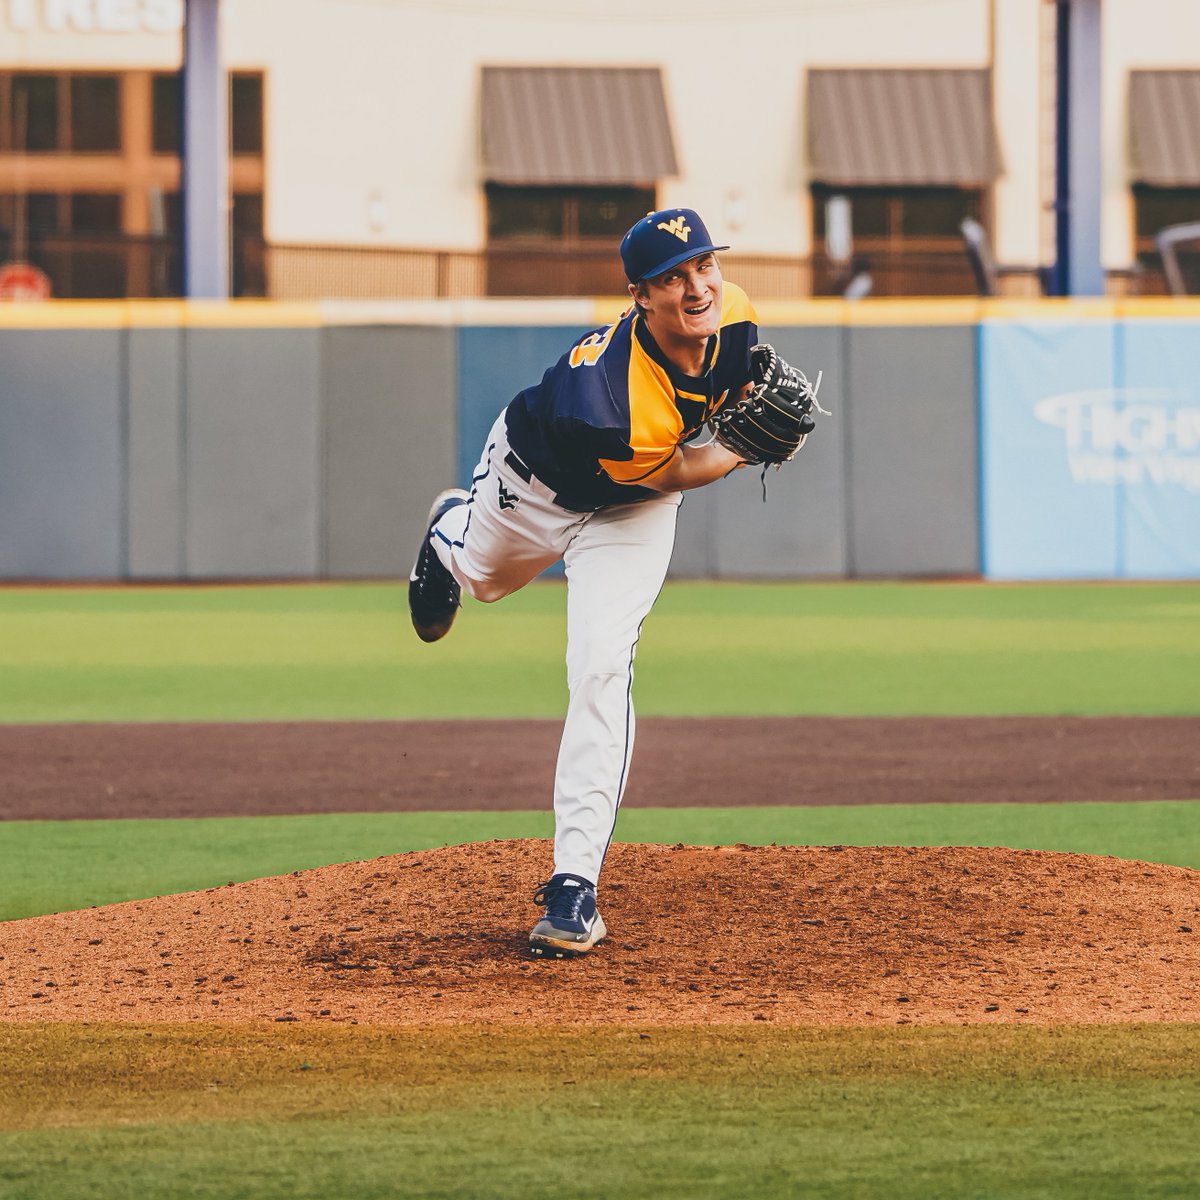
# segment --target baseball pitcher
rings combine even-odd
[[[413,627],[425,642],[436,642],[450,630],[464,589],[479,602],[494,602],[518,589],[561,558],[567,581],[567,669],[569,700],[557,762],[553,799],[555,822],[553,874],[533,898],[545,911],[530,933],[529,950],[537,956],[571,957],[586,953],[607,934],[597,903],[597,885],[629,770],[635,725],[631,695],[633,658],[641,627],[663,584],[673,546],[681,492],[713,482],[745,464],[778,464],[791,459],[813,429],[817,387],[758,340],[755,310],[741,288],[723,281],[714,242],[695,210],[680,208],[651,213],[628,230],[619,248],[633,304],[612,324],[585,335],[501,413],[489,433],[468,491],[453,488],[436,497],[408,586]],[[707,424],[713,438],[697,440]]]

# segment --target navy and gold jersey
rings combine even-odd
[[[709,341],[706,372],[698,377],[688,376],[675,367],[652,339],[636,306],[629,307],[614,324],[589,332],[547,371],[540,383],[521,392],[508,407],[506,423],[509,442],[515,452],[542,482],[555,491],[562,506],[582,512],[647,498],[657,493],[639,484],[667,466],[679,444],[693,437],[731,394],[736,394],[750,379],[750,349],[757,341],[757,316],[744,291],[725,281],[719,330]]]

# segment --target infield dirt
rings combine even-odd
[[[376,811],[548,809],[561,721],[445,721],[0,725],[0,819],[187,817]],[[823,805],[1188,799],[1200,795],[1200,717],[1048,717],[836,718],[641,718],[625,804],[654,806]]]
[[[538,911],[529,900],[551,861],[547,843],[524,841],[454,847],[335,866],[203,891],[0,924],[0,1021],[435,1023],[844,1025],[1018,1022],[1040,1024],[1200,1020],[1200,872],[1082,855],[977,848],[697,847],[612,846],[600,896],[611,936],[592,956],[573,962],[530,961],[524,938]],[[549,794],[558,722],[380,722],[363,723],[0,726],[1,818],[159,817],[347,811],[538,808]],[[1200,795],[1200,720],[1193,718],[646,719],[626,802],[663,805],[1172,799]]]
[[[611,937],[587,958],[571,961],[528,960],[524,937],[537,912],[528,899],[545,872],[550,848],[538,840],[450,847],[334,866],[197,892],[0,924],[0,1019],[7,1021],[476,1023],[569,1025],[732,1024],[822,1025],[1161,1022],[1200,1022],[1200,872],[1072,854],[975,848],[724,847],[612,846],[600,898]]]

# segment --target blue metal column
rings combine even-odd
[[[1102,295],[1106,289],[1100,253],[1101,167],[1101,0],[1057,0],[1057,41],[1056,196],[1055,201],[1057,258],[1053,274],[1056,295]]]
[[[184,295],[190,298],[226,298],[229,291],[229,232],[227,91],[220,50],[220,0],[187,0],[184,38],[182,183]]]

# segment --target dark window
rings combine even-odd
[[[976,189],[954,188],[838,188],[815,184],[812,189],[814,242],[819,245],[825,237],[825,205],[832,196],[843,196],[850,202],[852,236],[857,245],[859,241],[876,242],[961,242],[960,226],[963,219],[969,217],[980,219],[982,211],[982,192]]]
[[[58,228],[58,197],[52,193],[0,193],[0,236],[14,238],[22,231],[47,232]]]
[[[231,80],[231,153],[260,156],[263,151],[263,78],[261,74],[234,74]]]
[[[180,192],[174,190],[163,193],[162,201],[163,230],[167,235],[178,236],[182,230],[182,197]]]
[[[115,75],[71,75],[70,80],[70,126],[69,149],[79,152],[115,152],[121,149],[120,126],[120,79]]]
[[[488,220],[487,294],[495,295],[619,295],[626,286],[615,247],[623,233],[656,205],[655,189],[634,187],[521,187],[487,184]]]
[[[57,77],[49,74],[19,74],[12,77],[9,120],[10,128],[9,144],[16,152],[52,152],[58,148],[59,94]]]
[[[0,224],[16,226],[23,214],[27,229],[35,233],[78,232],[121,232],[122,198],[118,193],[38,193],[0,195]]]
[[[60,228],[59,209],[59,197],[53,193],[31,193],[25,196],[25,218],[28,229],[36,232],[47,231],[55,231]]]
[[[231,231],[234,236],[262,237],[264,224],[264,205],[262,193],[235,193],[232,198]],[[162,207],[164,232],[175,236],[182,230],[182,197],[180,191],[163,192]]]
[[[231,294],[235,296],[264,296],[266,292],[266,279],[263,264],[263,233],[264,205],[262,193],[235,193],[232,198],[230,259],[231,275]],[[182,196],[177,190],[162,193],[161,202],[164,231],[169,237],[178,237],[182,230]]]
[[[653,189],[622,188],[618,189],[591,189],[580,191],[577,196],[578,230],[579,237],[600,237],[610,241],[619,240],[634,223],[654,209],[655,197]]]
[[[263,232],[263,198],[261,193],[236,193],[233,197],[231,220],[231,227],[234,237],[261,237]]]
[[[655,206],[655,189],[630,187],[588,188],[514,187],[488,184],[488,239],[498,241],[522,238],[570,243],[595,239],[610,243],[620,238],[628,228]]]
[[[231,220],[231,244],[230,249],[231,291],[234,296],[264,296],[266,292],[262,234],[263,228],[263,198],[261,193],[234,193]]]
[[[122,196],[111,193],[81,193],[70,195],[70,229],[74,232],[119,232],[121,228]]]
[[[168,74],[156,74],[152,80],[152,148],[155,153],[168,154],[178,154],[181,142],[181,78],[178,73]]]
[[[527,237],[550,240],[561,240],[565,235],[565,194],[561,189],[509,187],[496,185],[487,185],[488,211],[488,237],[494,240]]]
[[[229,113],[230,125],[230,147],[232,153],[259,156],[263,153],[264,137],[263,104],[263,76],[258,73],[239,73],[230,77]],[[152,145],[155,153],[179,154],[182,138],[182,79],[179,73],[155,74],[152,81]]]
[[[850,196],[851,210],[851,225],[855,234],[860,237],[885,238],[889,235],[890,197],[880,192],[861,191]]]
[[[1171,225],[1200,222],[1200,188],[1158,188],[1135,184],[1133,191],[1135,206],[1135,226],[1138,239],[1153,239],[1158,232]]]
[[[969,216],[985,224],[985,190],[976,188],[910,187],[835,187],[817,184],[812,186],[813,256],[813,294],[840,294],[857,281],[868,280],[873,295],[937,295],[974,294],[975,285],[964,249],[960,222]],[[830,255],[837,248],[827,242],[826,206],[833,197],[843,197],[850,207],[850,237],[849,257]]]
[[[903,237],[959,238],[961,223],[967,216],[978,218],[978,192],[951,188],[910,189],[903,198],[900,217],[900,232]]]
[[[1135,184],[1133,188],[1135,233],[1135,251],[1138,267],[1145,273],[1140,289],[1150,293],[1165,290],[1164,265],[1156,244],[1156,235],[1166,228],[1175,225],[1200,223],[1200,188],[1164,188]],[[1200,247],[1194,240],[1175,244],[1174,259],[1188,294],[1200,294]]]
[[[121,77],[115,74],[79,73],[32,73],[11,75],[3,135],[0,141],[15,153],[118,153],[121,149]]]

